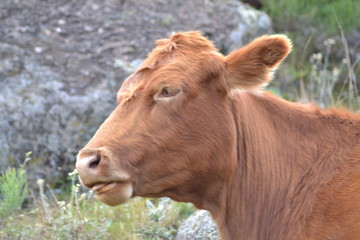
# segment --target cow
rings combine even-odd
[[[193,203],[197,208],[208,210],[216,223],[222,239],[227,240],[243,239],[247,240],[360,239],[360,116],[347,110],[323,109],[311,104],[292,103],[264,91],[264,87],[271,79],[274,71],[291,51],[292,43],[285,35],[268,35],[257,38],[249,44],[225,56],[216,49],[212,42],[197,31],[174,33],[170,38],[158,40],[155,47],[137,70],[125,80],[117,94],[117,106],[82,150],[78,153],[76,166],[82,185],[93,190],[100,201],[112,206],[121,204],[136,196],[157,198],[168,197],[176,201]]]

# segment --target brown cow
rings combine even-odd
[[[97,198],[109,205],[120,204],[135,196],[152,197],[169,197],[177,201],[190,202],[199,208],[209,210],[217,224],[222,239],[268,240],[303,239],[360,239],[360,117],[347,111],[331,110],[322,110],[317,107],[287,102],[260,89],[270,81],[272,72],[291,50],[291,44],[287,37],[282,35],[263,36],[227,56],[221,55],[211,42],[196,32],[175,33],[170,39],[159,40],[156,47],[138,70],[125,81],[118,93],[118,105],[89,142],[79,153],[76,166],[83,184],[96,192]]]

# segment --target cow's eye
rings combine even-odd
[[[172,97],[178,94],[180,91],[179,89],[175,89],[170,87],[164,87],[161,91],[158,97],[161,98]]]

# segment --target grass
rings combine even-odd
[[[326,0],[305,0],[301,1],[295,0],[263,0],[264,7],[264,11],[268,13],[274,20],[274,24],[276,27],[292,33],[295,29],[296,32],[302,31],[319,32],[317,31],[325,32],[327,35],[338,34],[338,23],[334,17],[333,13],[334,11],[341,21],[339,22],[343,27],[346,33],[347,32],[358,26],[358,14],[360,11],[360,3],[355,0],[334,0],[330,1]]]
[[[179,223],[190,215],[194,210],[191,204],[181,203],[177,203],[167,198],[159,199],[148,199],[136,198],[123,205],[116,207],[109,207],[94,199],[92,191],[88,191],[82,192],[82,189],[77,181],[77,174],[74,172],[69,174],[72,182],[72,188],[70,196],[66,201],[59,201],[50,190],[47,197],[44,192],[44,182],[41,178],[37,182],[39,186],[39,193],[33,194],[31,203],[20,212],[11,210],[7,212],[6,219],[4,216],[0,218],[0,239],[81,239],[125,239],[129,240],[174,239]],[[17,178],[19,182],[23,182],[23,178]],[[16,190],[8,189],[6,191],[11,192]],[[14,171],[12,169],[5,173]]]
[[[277,81],[272,82],[271,90],[281,94],[277,94],[292,101],[312,102],[318,104],[324,108],[334,106],[347,108],[353,111],[359,111],[360,103],[358,92],[360,69],[359,58],[356,59],[356,54],[350,55],[350,51],[347,42],[346,35],[351,33],[354,28],[360,26],[357,20],[357,14],[360,10],[360,2],[352,0],[334,0],[330,1],[324,0],[315,1],[307,0],[303,1],[289,0],[264,0],[264,11],[268,13],[273,20],[276,32],[282,32],[290,36],[294,43],[293,51],[281,66],[277,73]]]

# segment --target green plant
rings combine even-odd
[[[27,196],[28,192],[27,177],[25,168],[26,163],[30,160],[31,151],[26,154],[25,160],[19,169],[13,168],[8,168],[6,172],[0,176],[0,218],[6,217],[11,214],[20,209],[23,203]]]
[[[281,29],[287,31],[293,31],[297,29],[304,29],[312,32],[320,30],[330,34],[338,33],[338,24],[333,14],[334,11],[341,21],[340,23],[346,32],[358,26],[358,13],[360,10],[360,2],[355,0],[334,0],[330,1],[326,0],[316,0],[318,1],[308,0],[299,1],[297,0],[264,0],[264,9],[274,20],[276,26]]]

